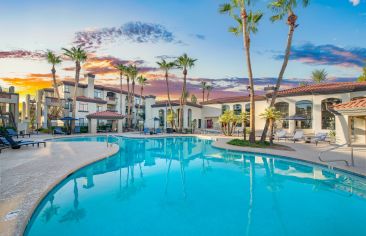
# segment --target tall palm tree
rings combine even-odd
[[[202,102],[206,101],[205,100],[205,91],[207,87],[207,82],[203,81],[202,80],[200,85],[202,90]]]
[[[169,106],[171,110],[172,111],[173,111],[171,103],[169,87],[169,82],[168,84],[169,76],[169,70],[170,70],[176,67],[176,65],[174,61],[172,62],[168,62],[164,59],[163,58],[160,62],[156,62],[162,71],[163,70],[165,72],[165,76],[166,84],[167,94]]]
[[[366,64],[363,68],[363,73],[359,78],[358,76],[357,82],[366,82]]]
[[[183,126],[183,113],[184,105],[186,104],[186,100],[187,92],[186,84],[188,69],[192,68],[197,60],[189,57],[188,56],[186,53],[181,56],[177,58],[176,62],[177,68],[182,69],[183,71],[183,84],[181,96],[180,100],[180,104],[179,121],[179,131],[182,132]]]
[[[58,88],[56,78],[56,71],[55,66],[59,64],[61,64],[62,60],[61,61],[61,56],[56,56],[52,51],[48,50],[47,53],[47,62],[52,65],[51,73],[52,73],[53,82],[54,94],[55,94],[57,98],[58,108],[57,115],[58,117],[61,111],[63,117],[63,109],[64,111],[62,104],[59,91]]]
[[[134,65],[130,65],[128,68],[128,80],[131,80],[131,91],[129,88],[129,82],[128,85],[128,94],[129,92],[128,99],[128,127],[131,128],[132,126],[132,113],[134,105],[134,96],[135,82],[138,72],[137,67]]]
[[[248,112],[244,111],[240,114],[240,119],[242,123],[243,129],[243,138],[245,142],[246,140],[246,129],[247,123],[249,119],[249,115]]]
[[[250,0],[231,0],[231,3],[222,4],[219,9],[220,13],[224,14],[228,14],[233,17],[237,24],[237,26],[228,28],[230,32],[236,35],[243,35],[243,42],[245,51],[248,74],[250,94],[250,124],[251,130],[249,139],[251,143],[255,143],[255,107],[254,94],[255,96],[254,87],[253,74],[252,70],[250,49],[251,35],[258,31],[257,26],[259,22],[263,15],[261,12],[252,12],[250,9],[248,14],[248,8],[250,4]]]
[[[311,77],[314,83],[322,83],[326,81],[327,80],[327,76],[328,74],[325,70],[325,69],[317,69],[313,71]]]
[[[283,77],[287,67],[291,50],[292,43],[293,37],[294,32],[297,27],[297,17],[294,12],[294,8],[298,5],[298,2],[302,2],[303,7],[307,7],[310,0],[273,0],[269,5],[269,6],[275,14],[271,18],[271,22],[281,21],[287,14],[287,19],[286,24],[288,25],[289,29],[286,46],[285,53],[283,60],[282,66],[277,79],[276,86],[272,95],[270,106],[273,107],[275,103],[277,96],[279,90],[283,79]],[[262,133],[261,140],[264,143],[268,131],[269,121],[267,119]]]
[[[207,91],[207,96],[206,101],[210,100],[209,99],[210,92],[212,91],[213,87],[212,85],[207,85],[206,89]]]
[[[64,50],[64,55],[68,57],[73,61],[75,62],[75,81],[73,98],[72,109],[72,117],[73,119],[71,123],[71,131],[74,132],[75,128],[76,105],[77,92],[79,84],[80,77],[81,63],[85,62],[87,59],[87,54],[85,50],[84,50],[80,47],[73,47],[70,49],[62,48],[63,52]]]
[[[123,92],[122,88],[123,82],[123,75],[125,75],[127,71],[127,67],[126,66],[122,64],[118,64],[115,68],[119,71],[120,78],[119,76],[120,84],[120,113],[123,114]]]
[[[269,120],[270,136],[270,143],[272,146],[273,142],[273,130],[275,121],[281,119],[282,115],[280,111],[278,111],[273,107],[267,107],[264,112],[260,114],[261,117],[265,119]]]
[[[147,85],[147,78],[144,77],[140,75],[141,76],[137,77],[137,81],[140,86],[140,100],[138,106],[137,114],[139,115],[140,113],[140,109],[142,100],[143,90],[145,85]]]

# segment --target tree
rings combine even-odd
[[[167,117],[167,121],[171,126],[173,128],[175,124],[176,114],[173,109],[169,109],[168,112]]]
[[[182,132],[183,126],[183,113],[184,105],[186,104],[186,100],[187,92],[186,84],[188,69],[192,68],[197,60],[198,59],[193,59],[187,56],[189,55],[186,54],[181,55],[183,56],[178,57],[175,63],[177,66],[177,68],[182,69],[183,73],[183,83],[181,96],[180,101],[180,110],[178,120],[179,118],[179,131]]]
[[[77,93],[79,84],[80,77],[81,63],[85,62],[87,59],[87,52],[80,47],[76,48],[77,47],[73,47],[70,49],[62,48],[64,51],[64,55],[68,57],[73,61],[75,62],[75,81],[73,98],[72,109],[72,117],[73,119],[71,123],[71,132],[74,132],[75,128],[76,104]]]
[[[147,78],[143,77],[144,76],[139,76],[138,78],[137,76],[137,81],[140,87],[140,101],[138,105],[138,109],[137,114],[139,115],[140,113],[140,109],[142,100],[143,90],[145,85],[147,85]]]
[[[128,93],[127,97],[128,101],[127,123],[128,127],[131,128],[132,126],[132,112],[134,104],[134,92],[135,82],[138,72],[137,67],[134,65],[129,65],[127,69],[127,81]],[[131,81],[131,90],[130,87],[130,79]]]
[[[242,34],[246,58],[246,62],[247,66],[249,83],[250,95],[250,124],[251,130],[249,139],[251,143],[255,143],[255,105],[254,96],[255,96],[254,87],[253,74],[252,70],[250,49],[251,35],[258,31],[257,26],[259,22],[263,15],[261,12],[254,12],[250,10],[248,14],[248,8],[250,4],[250,0],[232,0],[231,3],[222,4],[219,9],[220,13],[225,14],[229,14],[237,22],[237,26],[228,28],[230,32],[238,36]]]
[[[243,138],[245,142],[246,140],[246,127],[247,123],[249,120],[249,116],[248,112],[244,111],[240,114],[240,122],[242,123],[243,127]]]
[[[123,114],[123,92],[122,88],[123,82],[123,75],[126,74],[127,70],[127,67],[126,66],[122,64],[118,64],[115,68],[119,71],[120,77],[119,76],[120,84],[120,113]]]
[[[270,143],[272,146],[273,142],[273,130],[275,121],[281,119],[282,115],[280,111],[278,111],[273,107],[267,107],[264,112],[260,114],[261,117],[267,120],[269,120],[270,138]]]
[[[191,96],[191,102],[195,104],[197,104],[197,98],[193,93]]]
[[[297,17],[294,12],[294,8],[298,5],[298,2],[302,2],[303,7],[307,7],[309,3],[309,0],[274,0],[268,5],[274,14],[270,18],[272,22],[281,21],[287,14],[287,19],[286,23],[289,28],[286,47],[282,65],[279,73],[274,91],[271,100],[270,107],[274,106],[277,96],[279,90],[283,79],[283,77],[287,67],[290,55],[293,37],[294,32],[297,27]],[[264,143],[268,131],[269,121],[267,119],[262,133],[261,140]]]
[[[202,90],[202,102],[206,101],[205,100],[205,91],[207,87],[207,82],[203,81],[202,80],[200,86]]]
[[[359,82],[366,82],[366,66],[364,67],[363,68],[363,74],[356,80]]]
[[[207,97],[206,101],[210,100],[209,99],[210,92],[212,91],[213,87],[212,85],[207,85],[206,89],[207,91]]]
[[[327,75],[328,75],[326,71],[324,70],[326,69],[319,70],[321,69],[317,69],[312,72],[312,76],[311,77],[314,83],[321,83],[326,81],[327,79]]]
[[[176,66],[175,62],[167,62],[167,61],[163,59],[159,62],[156,62],[159,66],[161,70],[164,70],[165,74],[166,85],[168,101],[170,109],[173,110],[172,108],[170,96],[169,85],[169,70],[170,70],[176,67]]]
[[[235,115],[234,111],[230,110],[226,110],[219,118],[219,121],[221,125],[222,130],[225,136],[232,136],[233,132],[234,132],[236,127],[239,122],[240,124],[240,117],[236,115]]]
[[[63,116],[64,116],[63,111],[64,111],[61,100],[59,90],[57,85],[56,76],[56,71],[55,66],[59,64],[61,64],[62,61],[60,56],[56,56],[52,51],[48,50],[47,53],[47,62],[52,65],[51,73],[52,73],[54,93],[56,95],[58,107],[57,115],[58,117],[61,111],[62,115]]]

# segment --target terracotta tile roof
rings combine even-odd
[[[338,104],[333,106],[332,109],[337,110],[346,110],[353,109],[366,108],[366,98],[361,98],[345,103]]]
[[[159,101],[155,101],[157,102],[150,107],[167,107],[165,106],[169,107],[169,104],[167,100],[163,100]],[[201,105],[190,102],[187,102],[186,105],[189,106],[200,108],[202,108],[202,106]],[[181,103],[177,100],[173,100],[172,102],[171,100],[171,104],[174,108],[174,106],[179,106],[180,104]]]
[[[318,94],[343,93],[341,92],[365,91],[366,91],[366,82],[335,82],[333,83],[325,83],[306,85],[289,89],[279,91],[278,95],[281,96],[297,96],[301,95]],[[268,94],[269,98],[272,94]]]
[[[207,101],[206,101],[202,103],[201,101],[201,105],[212,104],[220,104],[227,103],[244,102],[249,102],[250,100],[250,99],[249,95],[245,95],[247,96],[243,96],[227,97],[214,99]],[[255,96],[255,101],[259,101],[266,100],[265,96],[264,96],[259,95]]]
[[[98,112],[87,115],[86,117],[90,119],[123,119],[125,116],[119,113],[110,111],[100,111],[102,112]]]
[[[75,99],[78,101],[88,102],[93,103],[101,104],[105,104],[108,102],[106,101],[101,99],[95,98],[91,98],[83,96],[79,96]]]

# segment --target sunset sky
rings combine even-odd
[[[163,73],[156,67],[156,61],[163,57],[171,60],[184,53],[197,60],[195,67],[189,70],[188,90],[201,99],[199,85],[201,80],[210,81],[214,87],[211,98],[244,94],[247,75],[241,38],[228,33],[228,27],[234,23],[230,17],[218,13],[218,6],[226,1],[219,0],[90,0],[63,0],[57,1],[37,0],[16,0],[8,1],[2,0],[0,10],[0,27],[3,33],[0,39],[0,85],[4,87],[14,85],[23,96],[27,93],[34,94],[35,90],[51,86],[50,67],[44,57],[44,52],[49,49],[60,55],[62,47],[83,46],[89,53],[87,62],[83,65],[82,74],[89,72],[96,74],[96,84],[112,85],[118,83],[118,74],[112,66],[116,63],[135,63],[149,80],[150,85],[146,86],[146,94],[155,94],[161,99],[166,97]],[[302,81],[309,80],[311,73],[314,69],[326,69],[329,75],[329,80],[340,81],[354,80],[360,75],[366,59],[366,0],[312,0],[309,6],[305,9],[299,6],[296,10],[299,25],[295,32],[291,60],[285,75],[284,88],[296,86]],[[264,16],[259,25],[259,32],[252,37],[252,56],[255,81],[257,91],[263,91],[263,87],[274,83],[280,69],[287,36],[287,26],[284,21],[275,23],[269,21],[271,14],[267,7],[268,0],[257,0],[253,8],[264,12]],[[67,60],[57,67],[58,80],[74,78],[73,62]],[[172,92],[177,97],[181,88],[182,72],[174,69],[171,80]]]

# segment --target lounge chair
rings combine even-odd
[[[155,134],[161,134],[162,132],[160,128],[157,128],[155,132]]]
[[[18,149],[22,146],[24,146],[33,145],[31,146],[37,145],[39,148],[40,144],[44,144],[44,147],[46,147],[46,142],[42,141],[14,141],[13,138],[7,135],[3,136],[5,137],[0,137],[0,141],[4,146],[8,146],[12,148],[13,149]]]
[[[289,139],[292,140],[295,144],[295,142],[304,138],[304,134],[303,131],[295,131],[294,136]]]
[[[66,133],[62,131],[61,127],[55,127],[53,131],[53,134],[56,135],[56,134],[65,135]]]
[[[143,133],[144,131],[144,135],[146,135],[150,133],[150,132],[149,128],[144,128]]]
[[[329,142],[330,144],[330,141],[326,141],[327,135],[327,133],[318,133],[314,136],[313,140],[315,143],[317,147],[318,142]]]
[[[76,134],[80,134],[81,132],[80,126],[76,126],[74,130],[75,135]]]
[[[18,137],[20,136],[24,138],[25,136],[29,136],[30,138],[30,134],[25,134],[17,133],[14,129],[10,128],[6,129],[6,130],[9,136],[14,137],[20,138]]]
[[[275,135],[279,142],[280,139],[286,139],[288,138],[286,130],[282,130],[284,129],[277,131]]]

